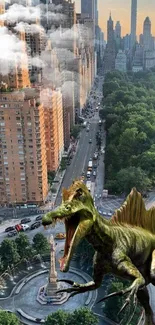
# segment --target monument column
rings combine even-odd
[[[55,245],[53,235],[51,235],[50,240],[50,265],[49,276],[49,280],[46,289],[46,295],[49,296],[53,296],[56,294],[54,294],[58,287],[57,278],[57,274],[55,266]]]

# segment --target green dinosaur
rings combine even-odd
[[[104,297],[101,301],[117,295],[127,295],[125,302],[120,311],[121,313],[133,297],[136,302],[137,294],[148,316],[146,324],[152,324],[150,319],[151,311],[149,305],[147,293],[145,289],[147,284],[151,283],[155,286],[155,209],[146,210],[144,202],[140,193],[133,189],[120,209],[116,210],[112,218],[108,220],[102,217],[95,208],[93,200],[86,186],[80,181],[75,181],[68,190],[63,189],[62,204],[55,210],[48,213],[43,217],[42,222],[43,226],[54,225],[58,221],[64,221],[66,230],[66,238],[64,251],[64,255],[60,260],[60,271],[65,272],[69,271],[70,262],[76,247],[83,238],[86,238],[93,246],[95,250],[93,277],[93,281],[83,284],[79,284],[69,280],[59,280],[67,282],[71,287],[57,291],[61,292],[65,291],[72,294],[70,296],[99,288],[105,274],[110,273],[132,280],[132,283],[128,288],[118,292],[113,293]]]

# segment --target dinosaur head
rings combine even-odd
[[[55,210],[46,214],[43,218],[42,221],[43,226],[54,225],[58,222],[65,222],[66,236],[64,251],[64,256],[59,260],[60,264],[60,270],[63,272],[67,272],[69,268],[70,261],[75,250],[81,239],[85,237],[90,232],[93,225],[93,217],[95,210],[93,200],[86,186],[80,181],[75,181],[68,190],[64,189],[63,188],[62,204]]]

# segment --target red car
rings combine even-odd
[[[15,227],[16,231],[17,229],[17,232],[23,231],[23,227],[19,224],[15,225]]]

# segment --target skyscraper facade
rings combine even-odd
[[[0,174],[0,202],[8,204],[14,202],[18,203],[35,202],[42,203],[46,198],[48,191],[47,171],[46,152],[45,134],[44,111],[43,105],[38,102],[38,96],[34,99],[34,92],[32,96],[29,93],[29,88],[27,91],[13,92],[5,92],[0,93]]]
[[[144,51],[147,51],[151,49],[151,37],[152,39],[151,30],[151,22],[149,18],[150,17],[146,17],[146,18],[143,25],[143,43]]]
[[[95,23],[95,2],[97,2],[97,0],[81,0],[81,13],[84,14],[88,14],[90,18],[93,18]]]
[[[109,71],[111,71],[115,69],[115,43],[114,34],[113,21],[110,14],[109,20],[107,22],[107,44],[105,52],[104,61],[104,65],[105,73]]]
[[[119,21],[117,21],[115,27],[114,35],[115,35],[116,48],[116,52],[118,52],[121,47],[121,26]]]
[[[136,41],[136,35],[137,19],[137,0],[132,0],[131,7],[131,40],[130,47],[132,50],[134,46]]]

